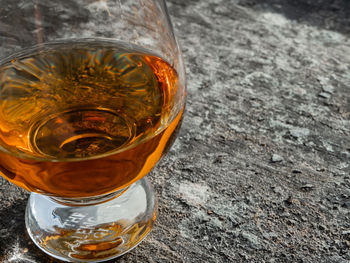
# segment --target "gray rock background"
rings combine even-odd
[[[140,246],[121,258],[110,262],[312,262],[342,263],[350,262],[350,137],[350,2],[346,0],[190,0],[168,0],[168,5],[186,61],[188,84],[188,96],[187,111],[179,137],[167,156],[152,173],[151,177],[159,196],[159,216],[154,230]],[[0,262],[56,262],[39,251],[26,237],[23,218],[28,194],[0,178]]]

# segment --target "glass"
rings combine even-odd
[[[161,0],[0,0],[0,128],[0,174],[13,183],[32,192],[28,202],[25,218],[27,230],[34,243],[45,252],[58,259],[74,262],[100,262],[122,255],[137,245],[149,232],[155,221],[157,204],[155,194],[145,175],[152,169],[173,143],[180,126],[185,103],[186,93],[184,69],[181,52],[176,41],[165,3]]]

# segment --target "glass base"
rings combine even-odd
[[[101,203],[87,205],[83,206],[81,201],[75,207],[74,204],[66,205],[66,200],[60,202],[56,199],[34,193],[32,193],[29,199],[26,211],[25,221],[27,230],[31,238],[38,247],[46,253],[60,260],[71,262],[102,262],[120,256],[133,248],[141,242],[150,231],[156,218],[157,203],[154,191],[146,177],[131,185],[121,194],[111,200]]]

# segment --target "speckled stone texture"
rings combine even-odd
[[[188,96],[187,111],[179,137],[169,153],[152,173],[151,177],[159,197],[159,216],[154,230],[139,247],[114,262],[314,262],[341,263],[350,262],[350,137],[350,2],[346,0],[189,0],[169,0],[168,5],[184,54],[188,75]],[[56,262],[43,254],[26,238],[23,219],[27,193],[0,179],[0,262]]]

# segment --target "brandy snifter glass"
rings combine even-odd
[[[100,262],[122,255],[137,245],[149,232],[155,222],[157,204],[155,194],[146,176],[170,147],[180,126],[185,104],[186,92],[183,62],[181,52],[177,44],[164,0],[0,0],[0,173],[7,180],[31,192],[26,211],[25,220],[27,230],[34,243],[47,254],[64,261],[75,262]]]

